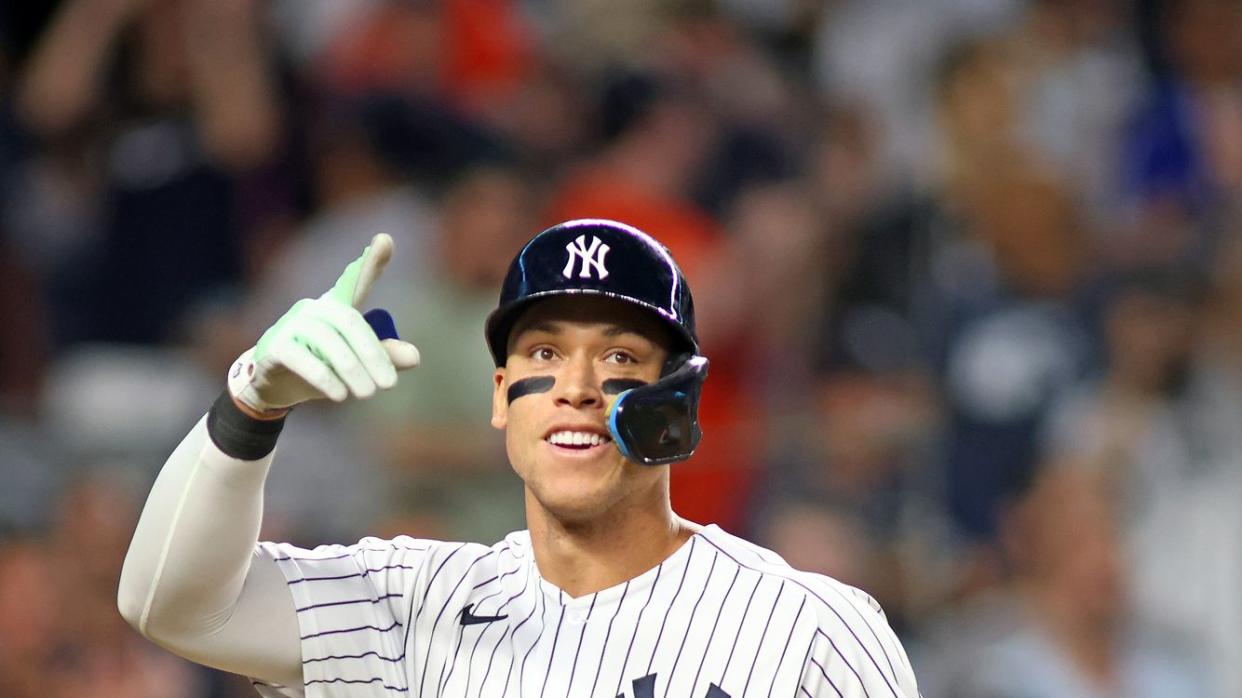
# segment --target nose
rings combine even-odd
[[[597,383],[593,364],[590,358],[580,354],[566,362],[556,384],[556,403],[576,408],[595,407],[603,404],[602,394]]]

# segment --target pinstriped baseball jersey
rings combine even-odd
[[[708,525],[660,565],[620,585],[574,599],[538,575],[527,531],[513,533],[492,547],[398,537],[390,541],[368,538],[353,546],[323,546],[310,551],[283,544],[260,543],[259,553],[275,560],[284,574],[295,601],[302,637],[304,689],[255,684],[264,696],[545,696],[739,698],[743,696],[917,697],[918,693],[907,658],[876,603],[864,593],[823,576],[793,570],[775,554]]]

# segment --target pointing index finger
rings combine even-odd
[[[363,302],[391,258],[393,245],[392,239],[386,232],[375,235],[360,257],[349,264],[333,286],[325,295],[333,299],[356,308]]]

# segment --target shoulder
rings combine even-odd
[[[356,596],[373,593],[381,598],[400,598],[417,605],[439,595],[455,593],[459,589],[500,574],[500,569],[511,570],[525,566],[532,557],[521,550],[522,536],[511,535],[494,546],[486,546],[477,543],[446,541],[400,536],[388,539],[366,537],[351,545],[322,545],[312,548],[302,548],[286,543],[259,543],[257,554],[271,558],[278,566],[294,594],[307,597],[298,605],[308,607],[320,597],[338,595],[350,591]]]
[[[832,671],[834,666],[847,668],[850,678],[866,686],[872,685],[905,695],[917,695],[912,672],[903,647],[892,630],[880,605],[866,592],[825,575],[796,569],[774,552],[728,533],[715,526],[709,526],[699,533],[701,538],[730,564],[757,574],[761,583],[780,584],[779,596],[788,595],[798,603],[800,622],[792,635],[806,640],[808,667],[812,661]]]
[[[495,568],[500,560],[524,559],[528,556],[529,538],[525,531],[510,534],[493,545],[462,541],[446,541],[400,536],[389,539],[367,537],[344,549],[356,551],[364,555],[400,556],[412,553],[421,557],[432,572],[442,569],[446,572],[462,571],[467,569],[481,571]]]
[[[887,625],[884,614],[879,604],[866,592],[825,575],[792,568],[778,553],[726,532],[715,525],[703,528],[700,534],[709,547],[715,550],[731,564],[746,570],[751,570],[763,577],[784,581],[789,592],[805,597],[809,608],[817,618],[827,619],[835,618],[839,624],[842,613],[860,616],[865,619],[877,619]]]
[[[364,537],[352,544],[325,544],[306,549],[290,543],[261,542],[258,547],[260,551],[284,567],[322,569],[346,565],[372,573],[391,570],[418,571],[427,570],[429,574],[439,570],[450,572],[472,566],[478,566],[508,549],[504,541],[491,547],[475,543],[434,540],[401,535],[391,538]]]

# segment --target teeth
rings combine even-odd
[[[555,432],[547,438],[549,442],[558,445],[581,446],[596,446],[611,440],[609,438],[596,433],[588,432],[563,430]]]

